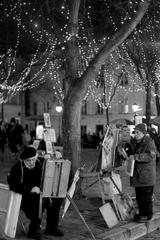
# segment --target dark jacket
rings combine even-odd
[[[18,144],[22,145],[23,144],[24,132],[23,128],[20,124],[16,124],[14,125],[10,124],[8,127],[7,132],[9,144],[14,144],[14,145]]]
[[[134,155],[136,160],[134,170],[133,177],[131,177],[131,186],[136,187],[140,187],[151,186],[155,185],[156,181],[156,147],[153,140],[147,135],[139,142],[137,142],[133,139],[130,143],[130,145],[128,151],[128,155]]]
[[[18,161],[12,168],[7,177],[7,179],[10,190],[14,191],[23,195],[27,195],[31,193],[31,189],[36,186],[39,187],[40,187],[41,182],[42,168],[42,163],[38,160],[37,160],[34,168],[32,169],[30,169],[26,168],[23,162],[24,161]]]

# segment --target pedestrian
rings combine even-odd
[[[40,178],[44,175],[42,174],[43,164],[43,158],[39,158],[35,148],[31,145],[26,147],[23,151],[20,156],[20,160],[12,167],[8,175],[7,179],[10,189],[11,190],[16,192],[22,194],[21,208],[24,212],[26,216],[30,221],[29,228],[27,235],[28,238],[32,238],[39,239],[41,234],[40,226],[41,220],[39,217],[40,192],[40,186],[42,179]],[[63,235],[62,231],[58,228],[59,214],[59,210],[62,202],[61,198],[59,202],[57,199],[53,199],[46,198],[44,204],[47,209],[46,229],[45,232],[47,234],[51,234],[55,236],[61,236]]]
[[[0,124],[0,149],[2,154],[1,157],[2,162],[4,159],[5,145],[7,141],[7,137],[6,128],[4,123],[1,119]]]
[[[31,130],[30,133],[30,138],[29,145],[31,145],[35,142],[33,141],[36,140],[36,130]]]
[[[154,187],[156,180],[156,147],[154,142],[151,137],[147,134],[147,130],[145,124],[141,123],[135,126],[134,133],[134,137],[127,146],[127,151],[128,155],[134,155],[135,163],[133,175],[130,179],[131,186],[135,188],[136,200],[139,212],[135,215],[134,220],[138,222],[144,222],[151,219],[153,214],[153,193]]]
[[[24,131],[22,125],[18,123],[14,117],[12,117],[10,121],[10,123],[7,129],[7,133],[9,146],[11,151],[12,155],[18,157],[20,153],[21,153],[23,149],[25,144],[26,144],[25,139]]]

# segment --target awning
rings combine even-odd
[[[27,120],[35,121],[39,121],[37,120],[42,121],[44,120],[44,119],[42,115],[34,115],[26,117]]]
[[[112,120],[111,123],[115,124],[117,126],[121,126],[130,125],[134,125],[134,124],[131,120],[127,119],[114,119],[116,120]]]

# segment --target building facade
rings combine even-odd
[[[124,87],[124,83],[122,82],[111,102],[108,111],[102,107],[94,99],[90,98],[83,102],[81,112],[81,133],[94,134],[104,133],[107,124],[109,119],[109,124],[112,123],[117,125],[123,125],[141,122],[145,114],[145,107],[146,102],[145,97],[145,92],[141,91],[130,91],[131,87],[130,83],[127,82]],[[36,125],[43,121],[43,113],[48,112],[51,117],[52,126],[56,131],[56,136],[61,136],[61,128],[62,112],[56,112],[57,101],[52,90],[42,85],[35,88],[21,93],[17,95],[13,98],[7,103],[3,105],[3,114],[1,110],[1,119],[3,117],[6,122],[8,122],[12,116],[20,119],[20,121],[24,127],[27,126],[29,132],[30,131],[36,128]],[[156,116],[156,110],[155,99],[153,95],[152,100],[152,116]],[[139,107],[138,111],[134,112],[132,107],[135,102]],[[103,92],[103,85],[102,90]],[[1,107],[2,110],[2,104]]]

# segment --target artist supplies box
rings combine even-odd
[[[68,187],[69,175],[70,175],[71,163],[69,160],[47,160],[45,164],[44,172],[43,176],[42,191],[42,196],[45,197],[52,197],[65,198],[66,196],[67,191]]]
[[[9,189],[8,185],[2,184],[0,184],[0,218],[1,230],[9,237],[14,238],[16,233],[17,225],[19,214],[20,207],[22,195],[19,194],[9,190]]]

